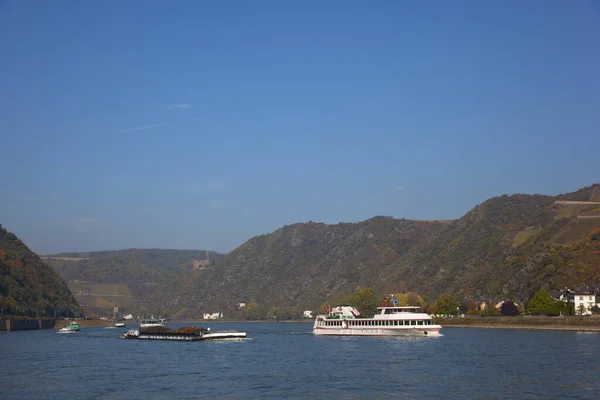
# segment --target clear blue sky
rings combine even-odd
[[[256,234],[268,233],[284,225],[312,220],[330,223],[359,221],[378,215],[423,219],[456,219],[485,199],[507,193],[563,193],[600,181],[600,4],[596,1],[260,1],[7,1],[0,3],[0,223],[40,253],[146,247],[197,248],[228,252]]]

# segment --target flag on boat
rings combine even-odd
[[[398,305],[398,299],[393,299],[393,303],[395,307],[396,306]]]
[[[329,305],[325,308],[325,311],[326,313],[330,311],[330,309],[331,309]]]

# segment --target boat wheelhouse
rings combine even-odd
[[[371,318],[363,317],[356,308],[348,306],[339,306],[332,309],[325,315],[317,315],[313,328],[313,334],[318,335],[349,336],[401,336],[408,335],[412,336],[439,335],[442,327],[434,323],[431,317],[426,313],[420,312],[420,308],[415,306],[393,307],[377,307],[378,313]]]
[[[143,319],[140,323],[140,329],[144,328],[159,327],[166,327],[166,322],[165,324],[164,319]]]

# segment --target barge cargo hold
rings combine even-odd
[[[153,327],[144,329],[127,331],[123,337],[126,339],[151,340],[165,340],[188,341],[195,341],[227,339],[241,339],[246,337],[246,332],[234,331],[215,331],[213,332],[208,329],[197,327],[187,327],[176,329],[171,329],[164,327]]]

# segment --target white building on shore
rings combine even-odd
[[[573,300],[575,312],[578,315],[592,315],[592,308],[595,306],[599,306],[597,297],[594,293],[590,292],[584,293],[573,293]]]

